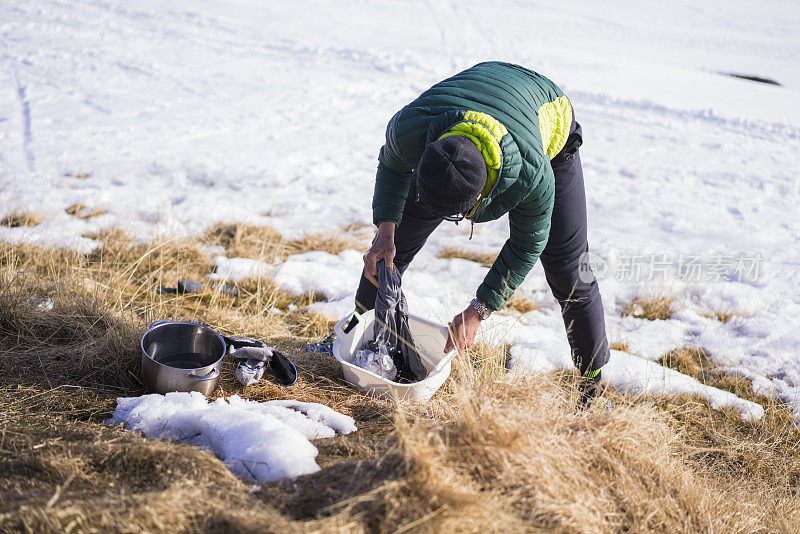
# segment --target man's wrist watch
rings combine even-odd
[[[487,307],[476,298],[471,301],[470,306],[472,307],[477,311],[481,320],[487,320],[493,311]]]

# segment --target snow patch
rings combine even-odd
[[[319,450],[309,441],[313,439],[332,437],[337,433],[348,434],[356,430],[355,420],[320,404],[281,400],[262,402],[250,401],[235,395],[226,400],[221,398],[209,403],[200,392],[175,392],[164,395],[152,394],[136,397],[118,398],[117,407],[108,423],[112,425],[122,424],[128,430],[142,433],[147,437],[187,443],[207,449],[219,458],[236,474],[243,477],[266,482],[313,473],[320,469],[315,460]]]
[[[712,408],[717,409],[725,407],[737,409],[745,420],[760,420],[764,414],[764,409],[761,405],[741,398],[729,392],[703,384],[694,378],[646,359],[622,351],[612,350],[610,360],[602,369],[602,381],[625,393],[633,394],[676,395],[696,395],[707,400]],[[510,374],[532,372],[545,373],[559,368],[566,369],[572,368],[572,361],[567,357],[524,347],[511,347]]]
[[[216,271],[207,277],[213,280],[220,280],[224,282],[237,282],[248,279],[256,279],[265,277],[269,272],[270,268],[269,264],[255,259],[245,258],[228,258],[224,256],[217,256],[213,261]]]
[[[345,296],[354,295],[359,282],[361,271],[363,267],[362,254],[353,250],[347,250],[337,255],[319,251],[308,252],[291,256],[270,271],[271,278],[281,287],[291,293],[299,295],[310,293],[316,293],[324,295],[327,300],[336,300]]]

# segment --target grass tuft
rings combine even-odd
[[[306,234],[304,237],[286,242],[287,254],[295,254],[312,251],[321,251],[336,255],[348,249],[354,249],[358,250],[362,248],[360,240],[348,237],[349,236],[327,233]]]
[[[710,360],[710,355],[706,350],[701,347],[695,346],[687,346],[687,347],[676,349],[668,352],[657,360],[659,364],[679,371],[692,377],[705,379],[709,377],[713,366]]]
[[[734,314],[730,312],[724,312],[718,311],[711,314],[705,316],[712,318],[723,323],[729,322],[734,316]]]
[[[524,314],[533,311],[537,310],[541,307],[536,303],[529,299],[515,295],[506,303],[506,308],[513,310],[521,314]]]
[[[630,347],[628,343],[626,342],[613,342],[608,346],[612,350],[616,350],[628,353],[630,353]]]
[[[733,393],[742,398],[767,406],[776,404],[776,399],[759,394],[754,391],[751,381],[739,373],[731,372],[713,363],[713,356],[704,348],[692,345],[686,347],[675,349],[666,353],[658,359],[657,363],[688,375],[707,385]]]
[[[241,257],[257,259],[268,262],[280,261],[291,255],[311,251],[323,251],[334,255],[351,248],[359,249],[364,248],[362,240],[350,234],[357,231],[361,228],[350,225],[337,234],[324,232],[309,234],[295,240],[286,240],[275,230],[267,226],[256,226],[237,223],[235,224],[220,224],[207,231],[204,237],[204,243],[213,246],[221,246],[228,257]]]
[[[459,258],[464,259],[478,263],[485,267],[491,267],[497,257],[497,253],[478,253],[466,249],[454,247],[443,247],[438,254],[437,257],[444,259],[448,259]]]
[[[0,220],[0,226],[11,227],[32,227],[37,226],[43,222],[46,218],[34,213],[16,211],[6,216]]]
[[[667,295],[661,294],[654,294],[647,296],[637,296],[629,303],[625,305],[622,311],[622,315],[636,318],[645,319],[652,321],[657,320],[666,320],[672,317],[674,311],[672,308],[672,298]]]
[[[749,315],[743,313],[728,309],[721,310],[711,310],[705,311],[702,315],[710,319],[716,320],[722,323],[728,323],[733,319],[739,317],[746,317]]]
[[[221,246],[229,257],[242,257],[259,259],[263,261],[272,261],[274,256],[282,254],[282,238],[278,232],[269,227],[248,225],[239,223],[233,224],[219,224],[206,232],[205,237],[206,244]]]
[[[106,210],[96,209],[90,209],[82,204],[78,203],[72,205],[65,209],[66,213],[72,216],[82,220],[86,220],[95,217],[106,214]]]

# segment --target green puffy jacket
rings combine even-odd
[[[516,65],[498,62],[487,62],[479,64],[433,86],[397,113],[388,124],[385,145],[381,148],[373,199],[373,218],[376,225],[389,220],[399,225],[410,186],[412,171],[418,164],[427,145],[443,136],[462,135],[472,140],[480,149],[486,160],[489,175],[483,195],[467,217],[477,223],[496,219],[509,213],[510,236],[477,292],[478,299],[493,310],[501,309],[532,268],[547,243],[554,198],[554,177],[550,161],[565,145],[572,119],[572,107],[562,91],[550,80],[532,71]]]

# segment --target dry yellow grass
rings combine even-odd
[[[286,295],[267,280],[240,283],[240,298],[225,297],[211,287],[194,295],[161,295],[157,290],[181,277],[200,277],[211,268],[197,240],[140,245],[118,233],[106,233],[102,249],[88,256],[27,246],[0,245],[0,513],[0,532],[241,532],[796,532],[800,526],[800,501],[796,489],[800,474],[800,433],[784,406],[758,397],[768,410],[763,422],[745,423],[734,412],[714,410],[696,398],[630,398],[608,392],[615,411],[576,412],[576,375],[565,372],[511,379],[504,374],[508,348],[478,345],[454,363],[453,376],[429,404],[400,406],[363,395],[345,385],[338,364],[329,357],[299,351],[308,340],[295,334],[324,332],[326,320],[308,315],[266,313],[272,307],[308,302],[315,297]],[[149,320],[166,316],[201,320],[227,333],[259,337],[279,347],[298,365],[300,381],[288,389],[266,380],[245,389],[234,380],[232,365],[226,362],[217,396],[236,394],[255,400],[282,398],[321,402],[356,418],[359,432],[318,441],[320,473],[252,489],[209,454],[186,445],[156,442],[101,425],[114,408],[116,396],[143,394],[138,376],[138,339]],[[704,368],[702,354],[672,357],[671,365]],[[51,297],[56,303],[51,311],[37,311],[24,298]],[[254,251],[245,234],[231,236],[228,246]]]
[[[670,318],[674,312],[672,308],[672,298],[668,295],[657,293],[659,294],[635,296],[630,303],[625,305],[621,315],[650,320],[665,320]]]
[[[439,258],[448,259],[459,258],[464,259],[478,263],[486,267],[491,267],[497,256],[497,252],[491,253],[479,253],[456,247],[443,247],[440,251],[438,255]]]
[[[97,209],[92,209],[88,208],[82,204],[78,203],[72,205],[65,209],[65,212],[70,215],[80,219],[85,220],[98,216],[105,214],[106,212],[105,210]]]
[[[748,317],[750,314],[743,312],[730,309],[726,309],[710,310],[711,309],[705,311],[702,315],[708,318],[716,320],[723,323],[727,323],[736,318]]]
[[[517,312],[523,314],[539,309],[539,305],[529,299],[515,295],[506,303],[506,308]]]
[[[705,315],[706,317],[714,319],[723,323],[729,322],[735,315],[735,314],[731,312],[721,311],[710,313]]]
[[[694,346],[688,346],[683,348],[672,350],[659,358],[658,363],[677,370],[685,374],[695,377],[703,377],[711,371],[713,366],[710,361],[710,355],[707,351],[700,347]]]
[[[289,240],[284,239],[277,231],[267,226],[256,226],[237,223],[233,224],[220,224],[207,231],[203,240],[208,244],[222,246],[229,257],[242,257],[259,259],[265,261],[280,261],[290,255],[310,251],[323,251],[332,254],[338,254],[347,249],[352,248],[359,249],[364,248],[363,240],[351,235],[360,228],[351,226],[344,228],[341,233],[336,234],[323,232],[308,234],[299,239]]]
[[[609,344],[609,348],[613,350],[617,350],[625,352],[630,352],[630,348],[628,343],[626,342],[612,342]]]
[[[44,221],[44,217],[34,213],[24,212],[13,212],[0,220],[0,226],[11,227],[26,227],[37,226]]]
[[[675,369],[696,379],[708,385],[732,392],[741,397],[765,405],[775,404],[776,400],[756,393],[753,389],[751,382],[741,374],[729,372],[713,363],[713,358],[711,354],[701,347],[691,345],[669,351],[656,361],[660,364]]]
[[[237,223],[233,224],[219,224],[206,232],[205,239],[208,244],[222,246],[230,257],[246,257],[271,261],[273,257],[283,254],[282,238],[278,232],[271,228]]]

